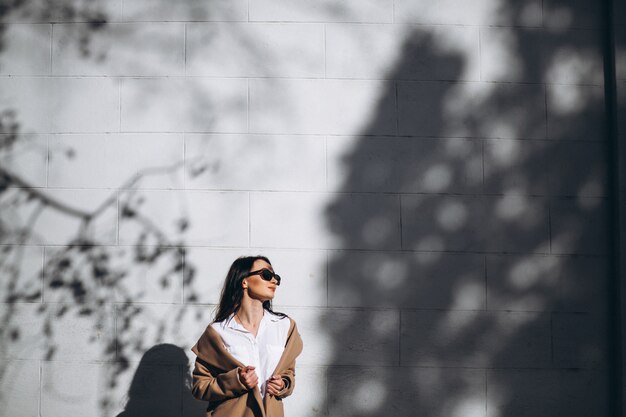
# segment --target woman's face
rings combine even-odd
[[[247,277],[244,280],[245,285],[247,285],[247,292],[250,297],[261,301],[272,300],[274,297],[277,287],[275,277],[270,281],[264,281],[258,273]],[[257,271],[264,269],[267,269],[274,272],[272,266],[262,259],[257,259],[253,264],[250,272]]]

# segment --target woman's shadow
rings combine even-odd
[[[144,354],[138,366],[129,388],[127,402],[124,410],[116,417],[204,417],[206,413],[206,404],[195,399],[191,393],[191,378],[188,359],[183,350],[173,344],[160,344],[152,347]]]

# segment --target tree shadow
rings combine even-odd
[[[54,374],[54,360],[99,361],[98,374],[89,380],[103,382],[96,395],[101,414],[108,415],[115,409],[114,389],[139,357],[154,343],[180,331],[179,322],[185,317],[198,321],[205,319],[197,307],[182,303],[199,297],[193,287],[196,268],[187,258],[187,235],[195,227],[181,201],[166,222],[145,209],[146,194],[152,187],[147,181],[158,176],[195,178],[207,168],[203,159],[176,154],[167,158],[170,163],[154,166],[139,166],[116,186],[72,193],[54,187],[48,188],[45,181],[22,174],[20,164],[34,166],[43,159],[44,171],[50,158],[58,157],[69,162],[83,159],[83,154],[71,146],[53,152],[48,145],[47,133],[37,133],[38,127],[23,119],[19,100],[12,102],[4,96],[0,116],[0,268],[3,278],[1,283],[0,328],[0,385],[9,386],[15,382],[10,379],[23,367],[29,374],[32,360],[41,361],[45,379]],[[102,39],[111,29],[104,2],[43,1],[27,0],[5,3],[0,11],[0,55],[10,49],[19,49],[21,39],[8,38],[7,29],[23,25],[24,31],[37,27],[36,23],[65,22],[74,23],[63,39],[75,47],[79,54],[78,62],[88,62],[92,65],[104,65],[108,58],[101,53]],[[151,315],[149,302],[166,297],[171,309],[164,317]],[[196,103],[203,107],[194,117],[211,115],[212,108],[205,95]],[[196,410],[184,396],[183,406],[187,407],[186,415],[194,415]],[[119,226],[127,229],[124,244],[118,244]],[[50,394],[66,400],[53,386]],[[188,286],[183,301],[182,285]],[[82,139],[90,134],[78,134],[75,138]],[[159,358],[159,351],[149,353]],[[187,173],[185,163],[192,167]],[[138,412],[133,404],[130,411]]]
[[[515,57],[515,61],[484,61],[504,67],[494,79],[466,81],[461,78],[467,63],[464,56],[439,50],[433,29],[417,26],[406,42],[400,60],[391,73],[373,120],[357,138],[329,138],[329,149],[336,140],[345,151],[341,160],[345,174],[335,201],[326,208],[327,223],[343,249],[328,253],[328,310],[319,325],[330,333],[332,357],[326,374],[328,398],[321,412],[333,416],[442,415],[602,415],[607,413],[607,339],[608,253],[607,168],[602,86],[597,84],[597,59],[586,72],[580,57],[596,57],[601,53],[600,31],[517,27],[524,3],[506,2],[499,11],[513,28],[480,28],[482,54],[495,53],[484,43],[502,36],[509,40],[501,54]],[[425,62],[433,68],[445,68],[445,75],[434,74],[432,81],[415,81],[415,62]],[[567,2],[549,2],[549,9],[577,13]],[[375,132],[389,130],[388,121],[397,119],[396,135],[382,137]]]

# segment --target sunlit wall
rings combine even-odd
[[[210,321],[228,266],[239,254],[266,254],[284,279],[273,305],[296,320],[306,347],[297,367],[297,389],[284,403],[288,417],[415,416],[503,417],[548,415],[599,416],[607,412],[609,241],[608,136],[605,111],[602,11],[599,2],[554,0],[443,0],[204,0],[26,0],[2,5],[0,25],[0,274],[0,415],[5,416],[204,416],[204,406],[189,393],[190,348]],[[623,44],[616,49],[620,115],[624,115],[625,58]],[[617,12],[617,32],[625,33],[626,13]]]

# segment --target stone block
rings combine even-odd
[[[487,417],[494,417],[504,415],[515,417],[527,417],[541,415],[561,415],[576,416],[603,415],[608,412],[607,404],[609,400],[604,376],[595,371],[569,370],[549,370],[529,369],[527,370],[490,370],[487,374]]]
[[[598,314],[602,314],[606,312],[607,306],[607,298],[609,295],[609,262],[608,258],[600,257],[568,257],[559,257],[561,263],[559,282],[559,310],[567,312],[594,312]]]
[[[500,196],[484,197],[483,202],[488,206],[484,209],[493,215],[490,220],[483,218],[487,223],[483,225],[485,233],[485,248],[490,252],[547,253],[550,240],[549,212],[548,203],[544,197],[528,197],[517,195],[504,195]]]
[[[90,239],[100,244],[115,243],[117,232],[117,219],[115,194],[105,190],[77,190],[47,189],[29,201],[19,199],[6,205],[3,215],[6,219],[11,218],[11,227],[23,227],[27,232],[26,243],[47,244],[56,244],[63,245],[81,236],[86,239]],[[5,242],[9,244],[19,244],[24,243],[21,237],[7,233]],[[93,216],[88,224],[82,224],[84,216]],[[4,197],[8,199],[12,196],[6,191]],[[43,203],[47,203],[40,211],[38,206]]]
[[[477,140],[454,138],[404,138],[382,137],[329,137],[327,146],[328,164],[328,190],[340,190],[346,192],[396,192],[419,193],[469,193],[482,191],[483,177],[483,154],[481,142]]]
[[[185,132],[220,132],[235,133],[248,132],[248,114],[249,102],[248,81],[240,79],[191,78],[186,78],[186,104],[185,108],[186,116]]]
[[[550,203],[551,254],[576,254],[599,255],[608,253],[609,220],[608,201],[603,198],[581,197],[577,198],[553,198]]]
[[[207,305],[196,305],[137,303],[131,304],[121,304],[116,307],[116,315],[117,359],[126,361],[139,362],[147,350],[156,345],[165,343],[177,346],[187,355],[190,364],[194,362],[195,356],[190,349],[198,340],[212,320],[215,306]]]
[[[259,253],[268,256],[275,270],[282,278],[281,284],[273,301],[273,306],[316,307],[325,307],[327,303],[326,251],[294,250],[257,250],[249,249],[250,253]]]
[[[580,86],[602,86],[604,82],[604,64],[603,60],[604,40],[603,30],[569,30],[563,31],[555,30],[546,32],[542,45],[545,79],[548,83],[559,84],[572,84]]]
[[[18,177],[22,181],[30,187],[45,188],[47,179],[46,166],[48,158],[48,135],[28,134],[17,135],[14,142],[10,145],[13,136],[4,134],[0,136],[0,141],[6,144],[0,152],[0,163],[3,169]],[[19,184],[14,183],[8,186],[21,186]]]
[[[247,132],[247,81],[240,79],[214,79],[194,77],[195,78],[158,78],[124,79],[122,83],[122,113],[122,131],[151,132]]]
[[[490,194],[515,193],[539,195],[590,197],[601,197],[605,195],[608,182],[606,142],[553,141],[497,140],[485,140],[484,166],[485,184],[485,192]]]
[[[275,191],[324,191],[326,187],[326,161],[325,138],[313,136],[219,135],[193,135],[189,134],[185,137],[186,189],[270,190]]]
[[[19,7],[13,7],[7,10],[5,17],[7,22],[12,23],[52,23],[75,22],[93,22],[95,28],[99,28],[101,22],[109,22],[119,20],[122,0],[101,0],[97,2],[93,2],[89,0],[67,0],[67,1],[50,4],[43,2],[34,2],[27,5],[20,4]]]
[[[546,134],[545,97],[544,85],[471,82],[423,82],[401,81],[398,85],[398,130],[400,135],[446,137],[455,137],[544,139]]]
[[[2,264],[0,267],[0,273],[3,277],[0,287],[0,299],[4,302],[21,302],[25,301],[38,302],[42,301],[43,283],[43,276],[42,271],[44,259],[44,248],[39,246],[13,245],[3,247]]]
[[[210,23],[192,23],[187,25],[186,50],[186,74],[194,76],[238,77],[290,77],[313,78],[324,77],[324,27],[318,24]]]
[[[138,246],[97,246],[89,253],[76,247],[73,251],[65,248],[46,248],[46,261],[44,298],[46,302],[63,302],[72,297],[74,292],[73,280],[76,276],[88,292],[87,301],[97,298],[106,302],[147,302],[178,303],[182,302],[182,253],[179,249],[172,247],[167,248],[161,247],[137,245]],[[59,279],[65,281],[64,287],[58,284]]]
[[[478,29],[474,27],[446,26],[430,26],[420,27],[377,24],[333,24],[326,27],[327,77],[336,78],[397,79],[412,80],[479,80],[480,74]]]
[[[560,273],[562,266],[562,258],[548,255],[487,255],[486,260],[487,292],[487,304],[489,309],[494,310],[527,311],[551,311],[558,307]]]
[[[574,30],[559,32],[535,28],[488,27],[480,29],[481,47],[481,79],[485,81],[566,84],[590,84],[603,85],[603,68],[601,35],[600,31]]]
[[[553,359],[555,367],[564,368],[597,368],[606,369],[608,362],[608,351],[606,341],[609,340],[607,332],[608,319],[605,314],[563,313],[552,313],[553,348]]]
[[[550,195],[551,178],[561,175],[556,166],[555,159],[560,158],[556,146],[545,141],[506,139],[486,139],[484,143],[484,192],[490,194],[503,194],[516,193],[528,195]]]
[[[398,363],[398,347],[399,315],[398,311],[378,309],[365,310],[359,309],[334,309],[293,308],[282,310],[295,320],[302,338],[305,347],[302,354],[298,360],[298,364],[319,366],[332,364],[341,366],[348,365],[393,365]]]
[[[128,415],[145,413],[152,415],[164,414],[168,416],[179,417],[187,415],[200,415],[206,411],[206,404],[196,400],[191,393],[189,383],[191,376],[184,363],[187,359],[181,348],[170,344],[158,344],[147,350],[139,363],[132,363],[121,379],[119,374],[115,376],[120,386],[113,390],[107,390],[112,394],[115,401],[111,411],[119,412],[125,410]]]
[[[114,328],[112,309],[108,307],[102,307],[98,310],[95,306],[87,304],[72,303],[67,301],[63,303],[20,303],[4,304],[0,306],[5,314],[5,324],[10,330],[10,337],[6,344],[1,348],[0,356],[9,359],[24,359],[35,360],[44,359],[86,361],[84,360],[103,360],[106,348],[112,343]]]
[[[481,79],[486,81],[505,82],[542,82],[545,76],[544,71],[545,61],[543,57],[545,48],[543,44],[546,40],[545,32],[539,29],[529,29],[505,27],[482,27],[480,31],[481,61]]]
[[[45,319],[44,314],[39,311],[42,306],[38,303],[30,303],[18,302],[8,303],[4,300],[0,307],[0,311],[3,315],[3,327],[4,331],[7,336],[0,347],[0,358],[8,360],[18,359],[31,361],[36,364],[45,355],[46,341],[41,337],[43,324]]]
[[[47,24],[9,24],[5,26],[3,36],[3,50],[0,59],[0,75],[49,75],[51,70],[50,63],[50,41],[52,34],[52,26]]]
[[[57,133],[73,133],[110,132],[119,131],[120,121],[120,101],[119,80],[111,78],[49,78],[50,85],[51,131]]]
[[[399,360],[399,319],[400,315],[397,310],[388,310],[328,309],[321,319],[334,341],[332,361],[333,365],[396,365]]]
[[[110,363],[50,362],[43,362],[42,371],[41,402],[41,417],[77,417],[87,415],[99,415],[102,411],[101,405],[99,401],[106,389],[106,380],[107,368],[114,367]]]
[[[393,0],[368,0],[364,1],[352,0],[343,0],[339,3],[328,0],[313,3],[302,0],[291,1],[285,0],[258,0],[250,3],[249,8],[250,21],[280,21],[303,22],[349,22],[370,23],[375,22],[392,23]]]
[[[396,128],[395,93],[391,84],[380,81],[352,80],[272,80],[256,79],[250,81],[250,131],[254,133],[339,134],[352,134],[363,131],[372,134],[395,134]]]
[[[29,135],[33,133],[47,133],[51,131],[51,108],[50,97],[53,91],[50,78],[38,77],[0,77],[0,108],[6,114],[7,123],[15,124],[17,129],[23,134]]]
[[[403,311],[401,319],[400,364],[407,366],[502,367],[546,367],[550,365],[551,351],[550,316],[535,312],[498,312],[450,310],[439,311],[429,310]]]
[[[220,300],[221,292],[230,266],[237,257],[242,256],[244,251],[247,252],[247,249],[218,249],[198,247],[185,248],[184,265],[184,301],[187,303],[197,303],[218,305]]]
[[[0,383],[1,390],[3,395],[0,398],[0,405],[5,415],[13,417],[38,417],[40,406],[40,361],[13,360],[11,361],[0,360],[0,366],[3,371],[3,377]]]
[[[187,106],[194,105],[187,100],[185,92],[186,82],[181,78],[130,78],[122,80],[121,89],[121,130],[125,132],[183,132],[187,123],[188,111]]]
[[[216,0],[209,2],[198,0],[190,0],[174,4],[166,0],[123,0],[122,16],[125,21],[186,21],[190,22],[207,21],[248,21],[248,2],[245,0]]]
[[[598,197],[606,197],[609,181],[608,141],[594,142],[563,141],[549,147],[554,149],[552,165],[554,171],[550,177],[551,196]]]
[[[395,416],[407,417],[416,415],[485,417],[485,371],[479,369],[395,367],[329,367],[328,383],[329,389],[329,414],[334,416],[369,415],[383,414],[391,410]]]
[[[146,234],[150,240],[159,239],[170,245],[180,242],[190,245],[239,246],[248,246],[248,197],[246,193],[227,192],[169,191],[146,191],[121,203],[120,242],[124,244],[135,244],[142,241],[142,234]],[[137,214],[149,220],[148,224],[136,219]]]
[[[549,250],[549,224],[548,207],[542,198],[514,195],[492,196],[446,196],[402,195],[402,248],[423,251],[478,251],[501,252],[535,252],[544,253]]]
[[[600,86],[560,85],[547,85],[547,139],[565,140],[605,141],[607,136],[604,106],[604,88]]]
[[[281,307],[279,311],[285,313],[295,321],[300,335],[304,343],[303,351],[297,360],[297,366],[326,366],[331,363],[334,353],[334,342],[332,336],[326,326],[325,318],[328,313],[327,309],[310,307],[306,308],[286,307]]]
[[[480,217],[485,213],[482,198],[477,196],[451,196],[403,195],[401,199],[402,217],[402,248],[420,251],[480,251],[485,249],[486,244]]]
[[[158,256],[154,261],[140,263],[137,259],[148,257],[157,252],[163,252],[163,248],[153,247],[126,246],[128,247],[117,247],[114,252],[115,256],[112,267],[119,271],[124,271],[125,275],[116,286],[115,297],[116,301],[123,302],[130,300],[134,302],[169,303],[180,303],[183,298],[183,255],[179,250],[172,248],[166,253]]]
[[[250,242],[252,246],[269,247],[316,248],[323,249],[331,243],[329,234],[326,230],[324,214],[325,204],[324,197],[329,197],[320,194],[282,193],[255,193],[250,195]],[[281,227],[274,227],[278,223]]]
[[[306,417],[326,417],[328,414],[324,405],[327,391],[326,374],[326,367],[299,366],[297,363],[296,370],[296,385],[293,394],[284,400],[285,415],[290,415]]]
[[[503,5],[496,0],[482,0],[473,2],[471,6],[461,0],[447,0],[435,2],[415,2],[408,0],[396,0],[394,10],[395,22],[400,23],[461,25],[488,25],[511,26],[540,26],[542,22],[542,2],[538,0],[530,0]]]
[[[400,209],[398,196],[365,194],[351,194],[275,193],[253,193],[251,197],[251,246],[282,248],[303,248],[400,249]]]
[[[544,26],[554,29],[581,28],[592,28],[597,29],[602,27],[604,23],[602,13],[604,7],[600,4],[591,0],[577,0],[564,2],[560,0],[548,0],[543,3],[544,19]]]
[[[432,253],[333,251],[329,253],[328,273],[329,277],[328,303],[331,307],[396,308],[477,309],[485,308],[485,292],[483,255],[471,255],[440,252]]]
[[[185,70],[185,26],[181,23],[168,23],[153,22],[149,23],[110,23],[103,26],[90,40],[87,44],[81,39],[81,34],[90,30],[90,23],[59,24],[54,26],[54,34],[52,42],[52,70],[54,74],[62,75],[149,76],[172,76],[183,75]]]
[[[53,187],[108,188],[142,188],[182,188],[183,182],[184,141],[182,134],[97,134],[95,135],[56,135],[50,139],[50,155],[48,169],[48,186]]]
[[[46,342],[48,348],[52,347],[55,351],[50,359],[68,361],[76,363],[82,361],[100,361],[111,358],[110,346],[114,346],[115,321],[113,308],[109,305],[101,307],[73,302],[68,302],[66,296],[66,302],[63,304],[47,303],[48,307],[47,316],[52,322],[51,340]],[[59,313],[64,304],[69,308],[61,317]],[[44,299],[49,297],[45,292]]]

